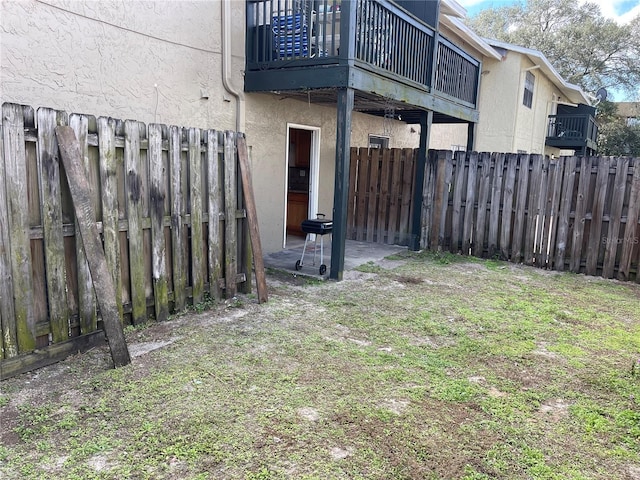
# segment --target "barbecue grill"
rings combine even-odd
[[[302,222],[301,226],[302,230],[306,235],[305,242],[301,258],[296,261],[295,268],[297,271],[301,270],[304,264],[304,258],[307,245],[312,235],[315,235],[313,263],[314,267],[316,264],[316,256],[318,235],[320,238],[320,264],[319,271],[320,275],[324,275],[326,272],[326,266],[323,262],[323,255],[324,251],[323,246],[323,241],[324,235],[332,233],[332,227],[333,223],[331,219],[326,219],[324,214],[318,213],[316,219],[307,219]]]

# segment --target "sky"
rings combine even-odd
[[[592,3],[598,4],[604,16],[612,19],[621,24],[626,24],[630,22],[632,18],[640,14],[640,0],[588,0]],[[470,17],[485,9],[492,8],[518,3],[518,0],[457,0],[467,11],[467,16]],[[615,89],[609,89],[609,100],[616,101],[630,101],[623,93]],[[640,99],[640,88],[637,95]],[[586,0],[579,0],[582,4]],[[526,0],[522,0],[522,4]]]
[[[595,3],[599,5],[602,12],[605,17],[610,18],[621,24],[626,24],[633,18],[640,13],[640,0],[590,0],[591,3]],[[518,3],[517,0],[457,0],[459,4],[466,8],[469,17],[484,9]],[[584,3],[584,0],[580,0],[580,3]]]

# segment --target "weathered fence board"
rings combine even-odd
[[[10,248],[9,263],[12,279],[15,327],[18,351],[32,351],[36,346],[36,336],[35,321],[33,309],[33,283],[29,231],[26,159],[23,109],[21,105],[4,104],[2,111],[3,118],[4,168],[5,194],[7,203],[9,242]]]
[[[226,296],[233,296],[252,276],[243,269],[250,268],[251,244],[236,237],[247,230],[245,212],[238,208],[242,190],[238,188],[236,133],[158,125],[146,125],[136,121],[72,114],[43,108],[39,109],[4,103],[0,131],[0,272],[1,377],[5,378],[56,361],[103,341],[95,295],[85,258],[65,170],[59,159],[59,147],[53,129],[68,124],[76,134],[80,160],[91,192],[92,222],[101,236],[104,257],[113,286],[117,318],[126,324],[139,324],[153,317],[159,321],[201,299],[206,291],[218,299],[224,287]],[[238,250],[242,250],[243,262],[237,262]]]
[[[460,243],[462,253],[493,257],[499,252],[502,259],[530,264],[543,268],[562,270],[568,268],[573,272],[637,280],[640,251],[640,183],[639,158],[585,158],[567,157],[552,159],[538,155],[505,155],[470,152],[458,153],[454,161],[446,152],[430,152],[426,173],[423,204],[433,206],[423,220],[430,223],[421,230],[430,232],[422,246],[435,250],[442,249],[443,238],[451,238],[450,250],[458,253]],[[443,190],[450,188],[449,204],[441,211]],[[441,172],[446,170],[443,161],[452,165],[453,174],[445,176]],[[450,224],[440,221],[446,214],[451,217]]]

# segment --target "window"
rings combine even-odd
[[[533,95],[535,76],[531,72],[527,72],[526,75],[524,92],[523,103],[526,107],[530,108],[532,107]]]
[[[389,148],[389,137],[380,136],[374,135],[369,135],[369,148]]]
[[[626,123],[628,127],[640,127],[640,117],[629,117],[626,119]]]

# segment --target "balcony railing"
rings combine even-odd
[[[403,81],[414,83],[430,92],[440,92],[454,100],[475,108],[480,62],[443,37],[437,35],[433,29],[391,1],[387,0],[353,0],[355,7],[347,0],[340,2],[336,0],[247,0],[247,70],[254,71],[335,64],[352,65]],[[432,61],[435,52],[437,61]]]
[[[547,118],[549,118],[547,134],[547,143],[551,145],[561,146],[580,145],[591,143],[595,144],[597,140],[598,130],[598,126],[593,116],[589,115],[552,115]]]

